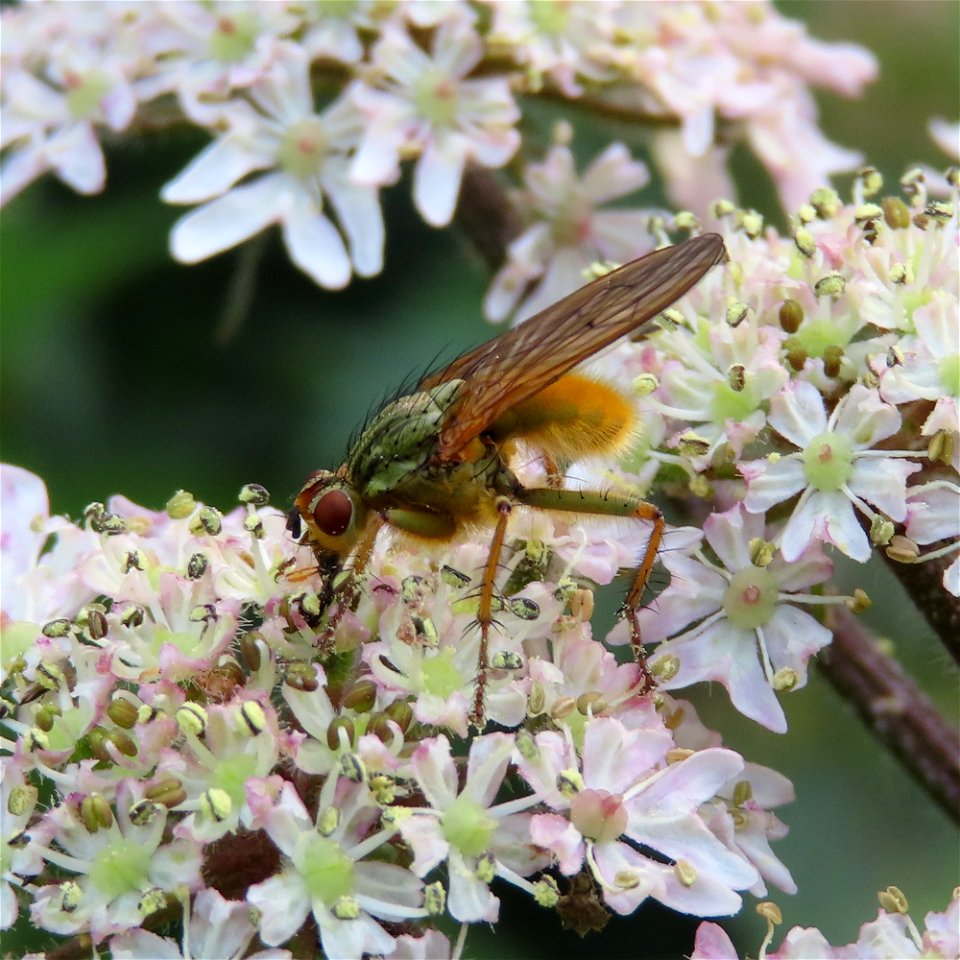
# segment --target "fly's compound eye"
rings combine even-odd
[[[330,537],[337,537],[341,535],[349,528],[353,515],[353,505],[351,500],[342,490],[334,489],[323,494],[313,508],[312,515],[317,528],[324,534]]]

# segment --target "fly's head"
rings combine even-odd
[[[341,559],[348,555],[355,545],[366,523],[367,508],[358,491],[350,481],[339,472],[319,470],[309,476],[295,499],[288,526],[292,528],[298,519],[306,529],[306,539],[317,554],[334,554]]]

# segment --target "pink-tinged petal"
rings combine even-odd
[[[721,575],[693,558],[666,554],[665,563],[671,574],[670,587],[658,597],[656,605],[639,611],[640,626],[645,642],[654,643],[679,632],[689,625],[715,613],[721,608],[726,581]]]
[[[933,955],[944,957],[960,956],[960,900],[954,898],[943,913],[929,911],[924,918],[925,930],[923,936],[924,947]]]
[[[391,960],[448,960],[451,956],[451,945],[449,939],[438,930],[427,930],[422,936],[416,937],[404,934],[397,938],[394,952],[390,954]]]
[[[44,480],[27,470],[10,464],[0,464],[0,502],[4,505],[0,522],[0,589],[5,600],[14,596],[13,586],[15,579],[34,566],[47,535],[41,524],[49,517],[49,500]]]
[[[144,930],[126,931],[110,940],[110,953],[114,960],[142,960],[145,956],[155,960],[182,960],[183,955],[177,942],[170,938],[166,938]],[[195,948],[192,941],[191,948]]]
[[[520,133],[513,128],[507,129],[488,130],[484,129],[470,130],[468,137],[467,156],[477,165],[490,168],[498,168],[504,166],[516,152],[520,144]]]
[[[914,311],[913,320],[917,335],[936,360],[948,359],[957,352],[956,322],[956,294],[951,296],[946,291],[932,290],[930,301]],[[960,384],[950,384],[954,392],[960,391]]]
[[[713,145],[698,156],[693,156],[683,148],[683,134],[677,130],[664,130],[655,133],[652,148],[657,170],[664,176],[668,196],[673,208],[691,210],[699,216],[705,218],[717,197],[731,197],[736,195],[736,188],[729,174],[729,148]]]
[[[604,900],[610,908],[622,915],[632,914],[649,895],[659,900],[665,891],[662,868],[621,841],[596,845],[593,849],[594,859],[601,876],[608,885],[603,888]],[[636,884],[623,890],[615,878],[624,875],[632,876]]]
[[[439,696],[421,692],[413,706],[415,718],[421,723],[447,729],[464,738],[468,736],[468,717],[471,706],[467,697],[463,692],[457,691],[445,699]]]
[[[780,545],[784,560],[789,563],[799,557],[813,540],[834,544],[841,552],[859,562],[866,562],[871,554],[870,542],[857,520],[852,504],[841,491],[816,491],[793,513],[784,530]]]
[[[531,818],[530,833],[533,843],[550,851],[556,856],[560,870],[568,876],[576,873],[582,865],[585,852],[585,845],[582,836],[566,818],[557,814],[538,814]]]
[[[777,951],[766,955],[772,960],[804,960],[804,958],[817,958],[817,960],[833,960],[845,955],[832,947],[821,932],[815,928],[806,928],[794,927],[788,932]],[[889,954],[879,954],[884,957]]]
[[[351,264],[341,236],[332,223],[324,214],[307,209],[286,212],[283,223],[283,235],[286,248],[293,263],[320,285],[328,289],[342,289],[349,281],[351,274]]]
[[[709,748],[697,752],[685,759],[666,768],[648,785],[642,788],[630,802],[631,815],[652,815],[656,817],[669,817],[692,810],[718,793],[727,781],[741,773],[744,767],[744,762],[741,756],[734,751],[722,748]]]
[[[192,160],[184,170],[162,188],[161,197],[165,202],[173,204],[188,204],[201,203],[221,195],[248,174],[273,166],[276,158],[268,151],[254,151],[249,143],[241,143],[238,139],[227,136],[217,139]]]
[[[798,447],[804,448],[810,440],[827,429],[827,418],[821,394],[813,385],[805,381],[791,381],[782,390],[772,397],[768,422],[782,436]]]
[[[105,123],[111,130],[118,132],[126,129],[132,121],[137,109],[137,100],[132,87],[122,80],[118,80],[100,101],[99,105]]]
[[[410,870],[395,864],[367,861],[359,861],[354,866],[354,888],[362,906],[373,914],[386,919],[397,920],[409,919],[412,912],[418,911],[423,902],[423,884]]]
[[[432,51],[434,62],[443,72],[455,76],[466,76],[479,62],[483,55],[483,45],[469,18],[458,15],[442,20],[433,40]]]
[[[770,568],[782,592],[797,592],[823,582],[833,575],[834,564],[824,553],[820,544],[812,543],[799,557],[789,563],[784,562],[782,557],[776,557]]]
[[[774,669],[790,666],[800,674],[796,687],[804,686],[806,679],[806,666],[808,659],[832,641],[832,633],[808,613],[788,603],[778,605],[772,617],[764,627],[764,638]]]
[[[362,913],[357,917],[348,921],[335,921],[321,925],[320,932],[323,954],[327,957],[341,957],[350,958],[366,956],[382,956],[389,955],[393,952],[394,939],[369,915]]]
[[[513,736],[503,733],[494,733],[474,739],[470,746],[466,782],[462,793],[485,807],[492,803],[503,781],[515,743]]]
[[[452,759],[449,741],[442,735],[424,741],[417,747],[411,759],[411,768],[421,787],[430,806],[441,811],[445,809],[456,799],[458,792],[458,778],[456,769]]]
[[[202,854],[200,845],[191,841],[175,839],[161,846],[153,852],[150,862],[149,876],[152,883],[164,889],[174,889],[179,883],[194,889],[201,879]]]
[[[415,858],[410,868],[419,876],[424,876],[447,857],[450,848],[443,835],[438,819],[431,816],[418,816],[414,815],[401,821],[399,827],[401,836],[414,852]]]
[[[19,915],[19,904],[18,899],[10,883],[3,881],[0,884],[0,930],[7,929],[14,925]]]
[[[278,220],[282,210],[280,200],[283,195],[281,174],[267,174],[250,184],[241,186],[180,218],[174,226],[170,238],[171,254],[182,263],[195,263],[231,248],[255,235]]]
[[[721,926],[711,922],[702,922],[697,929],[693,951],[690,956],[690,960],[740,960],[737,952],[731,940]]]
[[[674,869],[663,867],[665,887],[664,893],[658,899],[667,906],[681,913],[699,916],[732,916],[740,911],[743,902],[741,897],[728,886],[707,872],[699,873],[691,884],[681,882]]]
[[[863,456],[855,459],[852,473],[848,485],[851,492],[875,505],[895,522],[903,522],[907,516],[906,495],[908,477],[921,469],[921,464],[902,459]]]
[[[50,167],[62,181],[78,192],[84,194],[98,193],[103,189],[106,179],[106,170],[104,157],[92,125],[88,123],[78,123],[69,125],[49,139],[44,149]]]
[[[613,794],[622,793],[636,783],[657,765],[664,761],[667,751],[673,746],[672,737],[666,729],[628,731],[619,720],[611,717],[598,717],[589,722],[584,735],[583,758],[583,776],[588,787],[607,791]]]
[[[946,590],[956,597],[960,597],[960,555],[947,568],[944,572],[942,583]]]
[[[624,262],[649,252],[651,248],[648,230],[650,219],[648,210],[601,210],[593,216],[590,231],[590,239],[604,258],[616,262]]]
[[[709,627],[692,639],[669,641],[658,649],[658,654],[675,654],[679,660],[679,670],[673,678],[660,684],[661,688],[667,690],[681,689],[696,682],[711,680],[719,681],[727,689],[733,704],[740,712],[775,732],[786,732],[786,720],[778,700],[768,684],[756,652],[754,631],[734,629],[727,621],[721,621]]]
[[[499,901],[490,891],[487,885],[477,878],[472,864],[465,862],[462,856],[456,851],[451,851],[449,862],[449,884],[447,905],[449,913],[456,919],[464,923],[481,922],[495,923],[499,914]]]
[[[831,425],[835,431],[848,437],[854,449],[859,450],[870,448],[880,441],[895,434],[899,430],[902,419],[895,407],[882,401],[877,390],[868,388],[860,384],[854,384],[835,412],[835,423]]]
[[[194,902],[189,930],[191,955],[199,957],[212,956],[243,957],[255,931],[251,919],[247,902],[227,900],[214,888],[206,888],[198,893]]]
[[[795,495],[806,487],[807,482],[802,461],[794,458],[782,458],[774,463],[769,460],[750,461],[739,464],[738,468],[746,483],[746,492],[743,503],[746,510],[752,513],[765,513],[773,506]]]
[[[763,878],[784,892],[790,894],[796,893],[798,888],[788,869],[774,854],[770,845],[771,834],[768,828],[771,815],[766,810],[756,809],[750,811],[743,821],[738,823],[731,839],[736,846],[758,870]],[[765,888],[761,891],[752,891],[763,897],[766,892]],[[774,839],[778,839],[783,834],[774,834]]]
[[[366,126],[363,138],[353,158],[349,173],[350,178],[354,183],[362,185],[380,186],[394,183],[399,173],[399,151],[406,138],[405,128],[396,110],[385,111],[381,110],[380,115]]]
[[[414,172],[414,199],[416,207],[426,222],[435,227],[445,227],[452,218],[457,202],[467,151],[467,141],[461,134],[449,133],[430,142],[417,162]]]
[[[706,539],[724,566],[731,571],[741,570],[749,566],[751,562],[749,543],[751,539],[764,536],[763,517],[747,514],[739,504],[724,512],[711,514],[704,522],[704,531]]]
[[[626,195],[640,189],[649,182],[650,176],[646,165],[638,161],[634,161],[628,149],[622,143],[614,142],[593,160],[583,174],[581,181],[583,191],[594,204],[602,204]]]
[[[275,846],[288,857],[293,855],[302,836],[313,828],[313,824],[292,784],[284,782],[278,800],[265,815],[265,828]]]
[[[16,196],[27,186],[47,171],[49,166],[42,154],[42,148],[35,146],[27,146],[9,152],[0,167],[0,206],[5,205]]]
[[[258,932],[262,941],[269,946],[279,945],[293,936],[303,923],[311,909],[310,901],[305,887],[296,874],[285,871],[247,889],[246,900],[261,912]]]

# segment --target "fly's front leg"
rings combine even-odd
[[[510,499],[501,495],[496,502],[498,516],[493,538],[483,572],[480,590],[477,619],[481,635],[473,707],[469,719],[472,726],[481,732],[486,723],[484,703],[488,664],[488,646],[490,629],[494,622],[493,617],[495,582],[505,537],[507,523],[512,507]],[[397,508],[385,511],[384,518],[393,526],[420,537],[441,541],[453,538],[458,524],[453,516],[435,511],[415,508]]]
[[[336,630],[345,613],[355,607],[359,598],[359,585],[374,546],[377,534],[384,522],[378,517],[369,520],[354,551],[349,565],[332,574],[334,582],[324,585],[323,596],[337,603],[327,617],[326,622],[318,637],[317,644],[321,657],[326,657],[334,651]]]
[[[482,731],[486,724],[484,700],[488,667],[488,651],[489,631],[494,622],[493,605],[496,577],[503,548],[508,520],[512,510],[512,503],[507,496],[499,496],[496,501],[497,521],[484,569],[482,578],[477,619],[480,627],[481,635],[474,699],[474,707],[470,717],[470,723],[478,731]]]
[[[558,490],[544,487],[517,490],[515,496],[522,504],[541,509],[579,513],[592,516],[605,516],[644,520],[651,525],[651,534],[643,555],[623,604],[623,611],[629,620],[632,651],[641,671],[641,694],[653,689],[655,682],[648,668],[637,613],[653,568],[664,531],[664,519],[658,507],[639,498],[621,494],[592,491]]]

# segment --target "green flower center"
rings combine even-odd
[[[334,840],[315,834],[308,834],[303,837],[293,858],[295,865],[303,877],[306,886],[312,897],[320,899],[325,905],[330,906],[340,898],[352,895],[354,879],[354,863]]]
[[[751,566],[738,571],[732,578],[724,593],[723,608],[728,620],[739,629],[752,630],[767,623],[773,615],[779,598],[778,584],[773,576],[767,569]]]
[[[92,71],[83,75],[72,74],[67,77],[66,99],[68,108],[72,117],[79,120],[87,119],[95,115],[99,108],[100,102],[109,90],[111,85],[107,77],[98,71]]]
[[[415,97],[415,104],[420,115],[436,126],[452,126],[458,114],[459,99],[457,83],[444,72],[438,69],[432,69],[424,72],[419,80]]]
[[[444,836],[448,842],[466,856],[478,856],[486,851],[496,827],[496,821],[486,815],[484,808],[479,803],[461,794],[443,813],[441,819],[441,826]]]
[[[960,396],[960,353],[944,356],[940,361],[938,371],[941,384],[945,392],[951,396]]]
[[[141,891],[149,886],[148,870],[153,850],[131,840],[121,838],[114,841],[99,851],[88,874],[92,882],[107,898],[112,900],[126,893]]]
[[[226,792],[236,806],[241,806],[245,800],[245,784],[247,780],[256,775],[256,759],[250,755],[235,755],[218,763],[215,774],[211,779],[211,784],[215,779],[215,785]]]
[[[554,0],[539,0],[529,5],[529,12],[532,21],[538,32],[549,35],[561,35],[566,29],[570,19],[569,3]]]
[[[319,22],[326,19],[334,18],[348,20],[358,8],[357,0],[314,0],[308,9],[310,18],[314,22]]]
[[[583,836],[600,843],[614,840],[626,830],[628,823],[628,814],[622,804],[621,797],[602,790],[587,789],[576,794],[571,801],[571,822]]]
[[[453,661],[455,650],[451,647],[445,647],[435,656],[426,659],[422,662],[421,671],[423,687],[429,693],[445,699],[464,687],[465,679],[455,665]]]
[[[40,630],[39,625],[28,621],[12,621],[0,622],[0,661],[5,671],[10,670],[13,663],[30,649],[35,643]]]
[[[827,348],[836,346],[843,347],[848,343],[848,338],[834,321],[827,319],[814,319],[804,324],[798,332],[797,337],[809,356],[822,358]]]
[[[806,479],[815,489],[826,492],[839,490],[850,478],[853,468],[853,454],[849,440],[844,436],[831,432],[825,432],[813,438],[804,450],[802,455]]]
[[[213,57],[223,63],[235,63],[241,61],[253,50],[258,31],[255,19],[251,13],[239,10],[235,10],[230,15],[224,14],[218,17],[216,28],[210,37],[209,46],[210,52]]]
[[[758,408],[759,401],[755,390],[748,381],[740,391],[735,390],[727,381],[721,381],[714,384],[712,408],[713,421],[718,424],[731,420],[737,422],[742,422],[753,412]]]
[[[276,156],[284,170],[299,179],[306,179],[318,172],[326,159],[328,146],[326,133],[320,119],[316,117],[308,117],[298,121],[289,127],[282,140]]]

